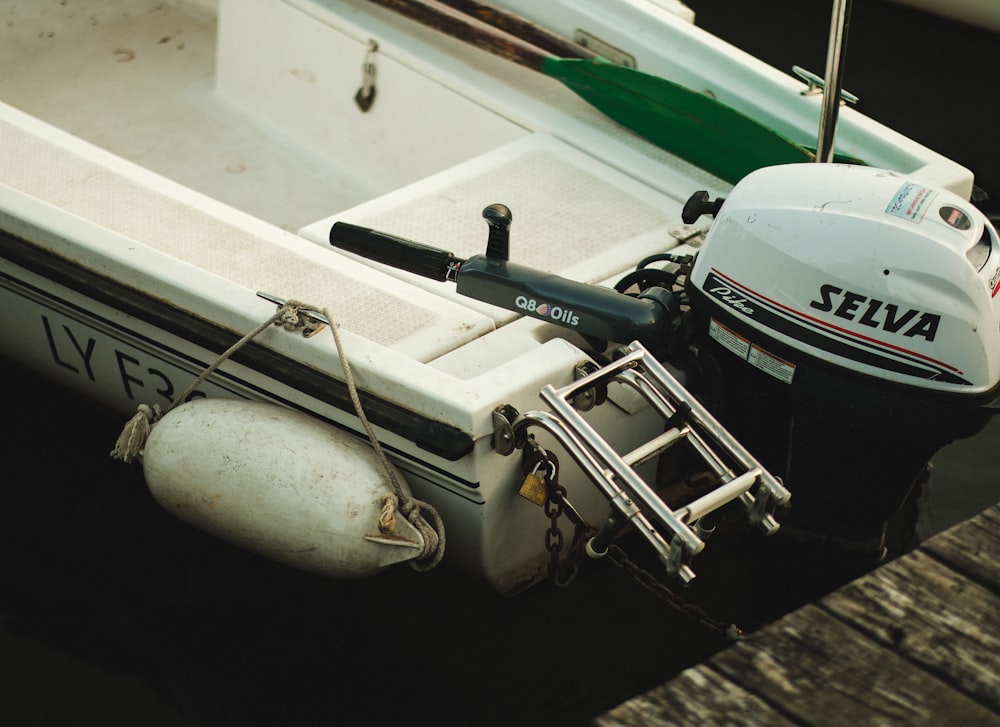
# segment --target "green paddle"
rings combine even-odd
[[[813,153],[749,117],[714,99],[670,81],[596,58],[560,58],[512,34],[448,6],[448,2],[463,5],[457,0],[369,0],[460,40],[558,80],[604,114],[652,143],[733,184],[750,172],[763,166],[813,161]]]

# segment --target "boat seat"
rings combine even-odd
[[[463,259],[486,251],[488,228],[481,211],[490,204],[502,203],[511,208],[510,261],[582,282],[600,284],[633,267],[640,259],[678,244],[670,231],[680,226],[680,203],[545,133],[535,133],[399,189],[304,227],[298,234],[328,248],[330,228],[338,221],[361,225],[446,250]],[[517,317],[516,313],[458,295],[453,283],[442,283],[365,259],[366,264],[490,316],[499,326]]]
[[[328,308],[339,324],[350,331],[420,361],[429,361],[496,328],[492,320],[464,305],[448,302],[332,251],[320,251],[297,236],[161,177],[0,103],[0,141],[5,151],[5,165],[0,171],[0,193],[36,210],[41,202],[44,216],[70,215],[80,220],[74,227],[74,247],[58,254],[76,257],[98,271],[114,267],[108,261],[119,256],[132,266],[149,259],[150,274],[163,284],[207,296],[226,295],[233,283],[246,289],[251,300],[258,290]],[[123,244],[107,245],[108,230]],[[47,227],[44,218],[37,228]]]

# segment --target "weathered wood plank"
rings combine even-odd
[[[862,631],[888,649],[927,670],[996,710],[1000,711],[1000,599],[991,591],[922,552],[916,551],[871,573],[866,577],[846,585],[822,600],[820,606]]]
[[[807,605],[712,658],[709,663],[734,682],[773,705],[777,706],[793,720],[808,725],[857,724],[941,725],[944,718],[951,724],[1000,725],[1000,716],[864,635],[815,605]]]
[[[623,703],[595,719],[591,724],[595,727],[653,727],[657,725],[716,725],[720,727],[790,727],[794,724],[757,696],[748,692],[707,665],[703,664],[686,670],[670,681]]]
[[[656,726],[701,723],[728,725],[918,725],[965,724],[1000,725],[1000,504],[922,544],[918,550],[876,570],[768,626],[667,683],[623,703],[593,722],[595,727]]]
[[[920,550],[928,553],[958,570],[1000,595],[1000,506],[994,506],[970,520],[933,537],[920,546]]]

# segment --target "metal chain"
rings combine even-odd
[[[565,488],[547,481],[546,484],[549,495],[546,502],[546,512],[550,518],[550,526],[546,532],[546,539],[552,556],[549,566],[549,573],[556,585],[562,587],[570,585],[577,575],[587,536],[597,530],[582,518],[574,506],[567,500]],[[563,536],[558,524],[558,519],[564,512],[574,525],[573,539],[566,558],[561,560],[559,556],[563,542]],[[558,548],[552,548],[552,534],[557,534]]]
[[[544,511],[549,520],[549,525],[545,532],[545,548],[550,554],[548,574],[557,587],[566,587],[574,580],[579,570],[588,537],[597,532],[596,528],[588,522],[568,499],[566,489],[558,483],[558,465],[555,456],[543,449],[530,434],[524,450],[522,467],[526,475],[540,473],[545,487]],[[653,594],[674,610],[710,629],[722,633],[728,640],[735,640],[742,637],[742,633],[734,624],[725,624],[711,617],[703,610],[678,596],[649,572],[634,563],[618,545],[612,544],[609,549],[610,560],[616,566],[629,572],[640,586]],[[561,558],[564,536],[558,521],[564,514],[574,525],[573,541],[565,558]],[[549,463],[549,467],[540,467],[540,463]]]
[[[585,521],[567,499],[565,488],[546,480],[548,495],[545,505],[545,511],[551,521],[546,533],[546,546],[551,555],[548,571],[556,585],[562,587],[569,585],[576,576],[587,536],[597,530]],[[735,641],[743,637],[743,632],[734,624],[727,624],[711,617],[706,611],[679,596],[647,570],[636,564],[619,545],[610,544],[608,555],[613,564],[631,574],[636,583],[676,611],[710,630],[718,632],[728,640]],[[560,561],[560,554],[563,543],[563,536],[557,520],[565,513],[575,525],[573,542],[566,558]]]
[[[727,624],[712,617],[705,611],[693,603],[680,597],[648,571],[634,563],[623,549],[616,544],[610,544],[608,555],[614,565],[627,571],[640,586],[654,595],[675,610],[711,630],[717,631],[728,640],[735,641],[743,637],[743,632],[734,624]]]
[[[548,570],[550,577],[555,579],[560,572],[560,555],[563,545],[563,536],[558,523],[559,518],[564,511],[562,503],[565,489],[560,486],[553,484],[550,478],[545,477],[547,495],[544,507],[545,513],[549,518],[550,524],[545,534],[546,549],[550,552],[550,559]]]

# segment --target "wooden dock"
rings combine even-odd
[[[1000,504],[932,538],[914,550],[765,627],[660,686],[623,703],[592,721],[595,727],[654,727],[670,725],[726,725],[779,727],[785,725],[936,725],[1000,725]]]

